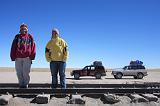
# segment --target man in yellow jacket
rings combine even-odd
[[[65,75],[66,63],[68,56],[69,52],[68,54],[67,43],[61,38],[60,38],[59,34],[59,30],[55,28],[52,31],[52,36],[51,40],[47,43],[45,53],[46,59],[49,63],[50,61],[50,67],[52,78],[52,88],[57,88],[58,83],[58,79],[57,75],[59,71],[60,78],[60,82],[61,88],[66,88]]]

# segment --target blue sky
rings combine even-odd
[[[160,0],[0,0],[0,49],[1,47],[0,54],[0,67],[14,67],[14,62],[11,62],[10,57],[10,49],[12,41],[14,37],[19,31],[19,27],[22,22],[26,23],[29,27],[29,33],[33,34],[37,47],[37,53],[35,61],[33,63],[33,67],[49,67],[49,63],[46,62],[44,53],[46,44],[51,38],[51,30],[55,27],[59,29],[61,37],[67,41],[69,48],[70,55],[67,63],[67,67],[79,67],[79,68],[92,63],[93,61],[98,60],[102,61],[106,68],[113,68],[122,67],[128,64],[130,60],[134,60],[138,59],[143,61],[147,68],[160,68]]]

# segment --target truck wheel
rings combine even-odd
[[[117,79],[116,75],[114,75],[114,78]]]
[[[138,73],[137,76],[138,79],[143,79],[143,75],[144,76],[142,73]]]
[[[96,73],[95,75],[96,79],[101,79],[101,74],[100,73]]]
[[[79,73],[74,73],[74,79],[79,79],[80,76]]]
[[[121,79],[122,77],[122,73],[117,73],[116,75],[116,79]]]
[[[137,76],[134,76],[134,79],[137,79]]]

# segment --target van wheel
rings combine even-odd
[[[79,79],[80,76],[79,73],[74,73],[74,79]]]
[[[121,74],[123,73],[117,73],[116,75],[116,79],[121,79],[123,75]]]
[[[143,75],[144,76],[142,73],[138,73],[137,76],[138,79],[143,79]]]
[[[101,79],[101,74],[100,73],[96,73],[95,75],[96,79]]]

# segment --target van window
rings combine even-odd
[[[131,70],[132,69],[131,66],[126,67],[129,69],[127,70]]]
[[[135,66],[131,66],[132,71],[133,70],[135,70],[139,67]]]
[[[145,69],[145,67],[143,66],[139,66],[139,69]]]

